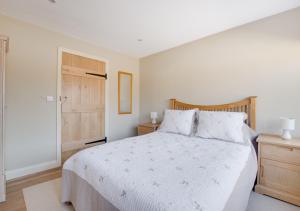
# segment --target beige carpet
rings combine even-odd
[[[72,211],[74,210],[72,206],[68,206],[60,202],[61,194],[61,178],[53,180],[43,183],[39,184],[23,189],[23,193],[27,210],[28,211]]]
[[[263,195],[253,192],[252,191],[249,201],[247,211],[300,211],[300,207],[292,205],[293,204],[286,203],[282,201],[274,199],[274,198]]]
[[[58,179],[43,183],[23,189],[24,196],[27,209],[27,211],[73,211],[72,206],[68,206],[61,203],[60,201],[61,179]],[[247,211],[300,211],[300,207],[295,206],[267,196],[262,195],[252,192],[250,197],[248,206]]]

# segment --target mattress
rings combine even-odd
[[[217,140],[183,136],[169,133],[156,132],[147,135],[129,138],[107,144],[94,147],[79,152],[66,161],[63,167],[62,202],[71,202],[77,211],[108,210],[199,210],[205,211],[238,210],[245,210],[250,193],[254,183],[257,167],[256,155],[251,144],[245,145]]]

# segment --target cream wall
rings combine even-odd
[[[0,16],[0,34],[4,34],[10,36],[10,49],[7,58],[6,87],[6,168],[8,172],[14,172],[18,175],[18,169],[23,168],[29,168],[33,166],[39,167],[45,163],[48,163],[56,160],[56,102],[46,103],[44,97],[48,95],[56,96],[57,80],[57,61],[58,47],[63,47],[99,57],[108,60],[109,64],[109,112],[109,139],[110,141],[129,136],[135,135],[139,114],[139,60],[91,45],[82,41],[72,38],[3,16]],[[133,115],[117,115],[117,70],[125,70],[133,73]]]
[[[158,111],[162,115],[163,109],[167,107],[169,98],[176,98],[186,102],[204,104],[219,104],[237,100],[254,95],[258,96],[257,103],[257,126],[259,132],[279,132],[279,117],[284,116],[297,118],[297,129],[294,134],[300,136],[300,12],[300,8],[221,33],[163,52],[141,59],[140,67],[141,99],[140,105],[141,109],[140,122],[149,121],[149,111]]]

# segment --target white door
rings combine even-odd
[[[4,108],[4,78],[5,62],[5,58],[6,48],[5,43],[4,41],[0,39],[0,202],[5,201],[5,177],[4,158],[4,142],[3,138],[4,136],[3,134],[4,130],[3,132]]]

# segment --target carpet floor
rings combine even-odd
[[[23,192],[26,205],[27,211],[72,211],[74,210],[72,206],[65,205],[60,202],[61,178],[53,180],[47,182],[36,185],[23,189]],[[271,197],[266,196],[252,192],[250,197],[248,206],[247,211],[300,211],[300,207],[275,199]]]
[[[40,210],[47,211],[72,211],[74,210],[72,206],[70,205],[66,205],[60,202],[61,194],[61,178],[57,179],[42,183],[23,189],[23,193],[27,211],[42,211]]]

